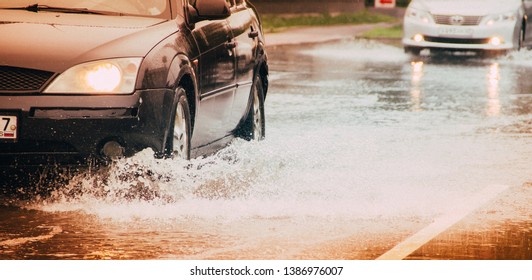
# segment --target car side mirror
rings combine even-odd
[[[224,19],[230,16],[231,14],[230,8],[226,0],[197,0],[193,6],[189,5],[188,11],[190,23],[194,23],[203,20],[211,20]]]

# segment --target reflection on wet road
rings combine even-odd
[[[438,228],[437,222],[446,217],[458,217],[432,233],[430,240],[406,255],[412,259],[532,259],[532,189],[528,183],[532,181],[532,78],[532,51],[525,51],[498,58],[481,58],[464,54],[459,56],[409,57],[400,48],[371,41],[349,41],[338,43],[301,47],[277,47],[270,50],[271,86],[266,103],[267,139],[259,144],[237,141],[216,155],[187,162],[154,160],[149,150],[113,166],[107,175],[94,171],[78,175],[47,197],[34,197],[29,200],[6,199],[0,209],[0,259],[376,259],[411,237],[431,227]]]

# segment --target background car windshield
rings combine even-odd
[[[97,11],[123,13],[129,15],[152,16],[159,17],[167,11],[168,7],[168,0],[8,0],[10,1],[2,0],[0,3],[0,8],[16,8],[25,7],[36,4],[50,6],[50,7],[73,8],[85,8]]]

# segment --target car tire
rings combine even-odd
[[[404,51],[406,54],[413,55],[417,56],[420,55],[422,49],[417,47],[404,47]]]
[[[487,59],[491,59],[501,57],[506,55],[510,52],[507,50],[485,50],[481,52],[481,57]]]
[[[524,40],[525,32],[524,34],[524,29],[525,28],[521,27],[519,35],[518,42],[517,51],[520,51],[522,49]]]
[[[257,76],[253,85],[251,93],[251,102],[249,111],[246,119],[237,132],[237,137],[242,138],[248,141],[254,140],[259,142],[265,138],[265,124],[264,101],[264,90],[261,76]]]
[[[175,158],[189,160],[191,152],[191,116],[188,102],[185,90],[182,88],[177,88],[175,91],[175,98],[176,102],[172,114],[172,118],[167,137],[165,153],[167,158]]]

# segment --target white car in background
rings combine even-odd
[[[528,30],[527,18],[532,17],[532,0],[412,0],[406,11],[404,19],[404,33],[402,41],[406,53],[418,55],[422,49],[461,51],[477,51],[491,53],[505,53],[512,50],[518,50],[524,46],[530,46],[532,42],[532,30]]]

